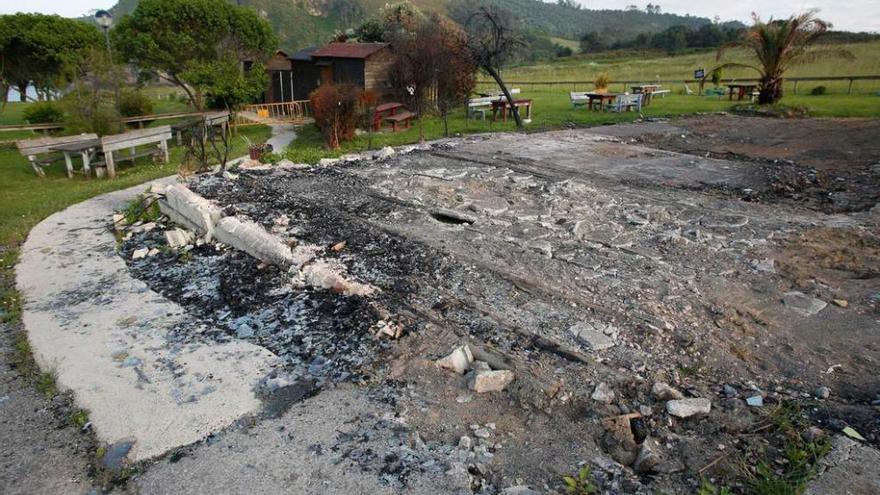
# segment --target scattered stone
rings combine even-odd
[[[482,427],[475,430],[474,431],[474,436],[478,438],[484,439],[488,438],[491,434],[487,428]]]
[[[514,372],[507,370],[494,370],[476,369],[469,374],[468,384],[470,389],[478,393],[503,391],[514,379]]]
[[[159,254],[160,252],[160,250],[156,248],[151,248],[147,254],[148,257],[153,257]]]
[[[441,368],[452,370],[459,374],[463,374],[470,368],[470,364],[474,362],[474,358],[468,345],[462,345],[454,350],[447,356],[436,361],[435,364]]]
[[[834,299],[833,302],[836,306],[843,308],[848,308],[849,304],[847,300],[839,299]]]
[[[850,426],[846,426],[846,427],[842,429],[842,432],[849,437],[863,442],[867,441],[863,436]]]
[[[681,418],[688,418],[697,415],[704,415],[709,413],[711,409],[711,403],[708,399],[702,398],[689,398],[687,399],[671,400],[666,403],[666,408],[668,413],[673,416]]]
[[[602,382],[597,385],[592,394],[591,397],[593,400],[604,403],[609,404],[615,400],[615,394],[606,383]]]
[[[640,414],[644,417],[649,417],[653,415],[653,410],[650,406],[646,405],[640,405],[638,409]]]
[[[817,388],[814,393],[815,397],[821,399],[827,399],[830,397],[831,391],[829,387],[825,386],[820,386],[822,387]]]
[[[726,383],[723,387],[723,391],[724,395],[728,398],[733,398],[737,397],[739,393],[737,389],[731,385],[727,384]]]
[[[166,241],[169,247],[175,249],[180,248],[192,243],[194,238],[193,234],[191,232],[178,228],[173,229],[165,232]]]
[[[684,399],[683,393],[663,382],[655,382],[652,388],[652,395],[659,400],[677,400]]]
[[[101,461],[102,466],[106,469],[114,472],[118,472],[127,464],[126,457],[134,445],[135,441],[133,440],[122,440],[107,447]]]
[[[327,290],[339,294],[367,297],[376,293],[378,289],[369,285],[353,281],[348,280],[341,272],[343,268],[325,261],[317,261],[302,268],[301,273],[302,279],[308,284],[314,287]]]
[[[468,436],[462,436],[459,440],[458,447],[461,449],[465,450],[469,450],[473,447],[473,443],[472,439]]]
[[[347,245],[347,241],[341,241],[331,247],[331,251],[335,252],[339,252],[343,251],[346,247]]]
[[[376,160],[384,160],[389,158],[395,155],[395,149],[389,146],[386,146],[377,152],[375,156]]]
[[[510,487],[501,490],[500,495],[540,495],[540,492],[534,490],[527,486],[521,485]]]
[[[746,398],[746,402],[748,406],[755,407],[762,407],[763,405],[763,397],[760,395],[757,395]]]
[[[816,315],[826,307],[827,303],[797,291],[793,291],[784,294],[782,299],[784,304],[797,314],[806,317],[810,317]]]
[[[801,435],[804,441],[812,443],[824,439],[827,435],[825,431],[821,428],[815,426],[811,426],[811,427],[804,431]]]
[[[647,473],[653,471],[656,466],[661,463],[663,459],[662,455],[662,451],[659,445],[651,438],[647,438],[641,445],[637,456],[632,466],[635,471],[639,473]]]
[[[580,343],[595,351],[601,351],[613,347],[616,343],[619,332],[614,326],[596,322],[591,323],[579,323],[572,326],[568,330]]]
[[[533,251],[537,252],[548,258],[552,258],[553,251],[552,250],[552,245],[549,241],[543,240],[533,240],[526,243],[527,247]]]
[[[149,248],[141,248],[134,251],[133,252],[131,258],[133,260],[137,260],[142,259],[147,257],[149,253]]]

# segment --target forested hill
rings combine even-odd
[[[423,11],[447,13],[466,5],[472,7],[480,2],[494,4],[506,9],[520,19],[523,28],[544,36],[578,40],[583,33],[595,31],[601,34],[607,43],[632,39],[639,33],[655,33],[677,24],[696,28],[711,21],[705,18],[656,13],[648,13],[644,10],[631,10],[625,11],[580,9],[555,3],[546,3],[535,0],[410,0]],[[281,40],[281,48],[291,52],[308,45],[323,43],[329,40],[333,33],[357,26],[387,3],[395,3],[388,0],[229,0],[255,9],[271,22]],[[129,13],[136,7],[138,0],[121,0],[113,9],[114,16]]]

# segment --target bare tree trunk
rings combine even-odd
[[[501,78],[500,74],[493,68],[489,66],[485,66],[484,68],[490,76],[494,79],[501,89],[513,114],[516,124],[519,129],[523,128],[523,123],[513,99],[507,87]]]
[[[172,75],[168,80],[183,89],[186,93],[195,110],[202,111],[203,109],[200,101],[187,85],[176,76],[178,75]]]

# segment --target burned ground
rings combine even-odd
[[[863,213],[829,216],[813,203],[774,194],[774,183],[751,160],[731,160],[660,150],[628,142],[631,125],[604,129],[468,138],[379,162],[359,162],[305,170],[241,171],[235,178],[200,177],[190,187],[238,216],[250,218],[290,241],[325,246],[325,256],[338,259],[353,277],[382,289],[371,298],[349,297],[296,286],[289,275],[229,249],[206,244],[182,254],[169,251],[131,263],[131,270],[157,291],[182,304],[199,322],[177,331],[179,339],[248,339],[280,355],[293,379],[354,380],[373,398],[394,405],[398,414],[428,445],[406,460],[398,453],[346,459],[401,484],[413,470],[429,472],[431,451],[444,466],[462,455],[477,488],[488,492],[518,483],[551,489],[583,460],[591,463],[609,493],[637,493],[640,489],[690,493],[704,474],[736,480],[743,457],[764,447],[767,412],[786,402],[807,406],[816,425],[834,431],[850,425],[876,445],[880,438],[874,401],[880,387],[876,371],[880,359],[877,214],[865,205],[842,208]],[[473,394],[459,375],[436,368],[432,362],[466,341],[499,367],[515,371],[516,381],[502,393]],[[671,383],[689,397],[709,398],[714,406],[706,418],[683,420],[668,415],[651,389],[655,382]],[[607,459],[627,464],[646,441],[660,442],[660,462],[640,478]],[[123,244],[123,252],[163,244],[161,231],[136,234]],[[372,336],[377,320],[402,323],[405,337],[393,342]],[[679,131],[676,123],[644,128],[638,135],[671,136]],[[458,445],[461,436],[476,436],[477,447],[462,453],[438,446]],[[606,384],[615,394],[607,403],[590,398],[598,384]],[[831,387],[831,400],[811,397],[818,386]],[[763,407],[748,407],[742,399],[760,395]],[[625,425],[620,432],[608,418],[622,418]],[[356,443],[359,434],[350,434],[340,444]]]

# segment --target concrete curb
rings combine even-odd
[[[24,297],[23,320],[35,358],[43,370],[55,372],[59,387],[73,391],[77,406],[87,410],[99,440],[111,444],[134,439],[128,460],[138,461],[158,456],[173,448],[198,441],[227,426],[240,417],[257,412],[262,405],[253,390],[255,383],[278,364],[278,358],[266,349],[244,342],[177,345],[166,338],[170,329],[189,322],[182,308],[149,289],[144,283],[131,277],[123,259],[117,254],[116,239],[108,227],[113,213],[150,186],[146,184],[90,199],[53,215],[35,227],[22,247],[20,262],[16,268],[18,287]],[[167,184],[173,182],[173,178],[156,181]]]

